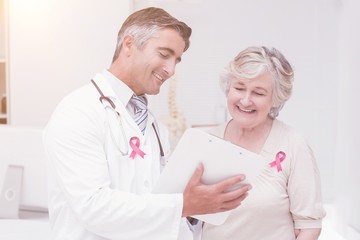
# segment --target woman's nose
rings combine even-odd
[[[243,96],[240,100],[241,105],[244,106],[250,106],[252,103],[250,96],[247,94]]]

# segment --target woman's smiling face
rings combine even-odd
[[[267,71],[254,78],[250,79],[233,79],[230,86],[229,91],[227,95],[227,103],[229,112],[233,119],[238,124],[243,128],[254,128],[264,123],[269,117],[268,115],[273,104],[272,98],[273,88],[273,80],[272,76],[270,72]]]

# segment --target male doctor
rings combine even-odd
[[[97,74],[88,84],[66,96],[56,108],[44,132],[44,143],[49,163],[49,211],[52,239],[61,240],[98,240],[102,239],[143,240],[162,240],[193,239],[192,226],[186,217],[193,215],[219,212],[236,208],[246,196],[250,186],[245,186],[229,193],[225,190],[243,180],[243,176],[236,176],[213,185],[203,185],[200,180],[204,170],[202,165],[198,167],[182,194],[152,194],[151,191],[169,154],[169,144],[166,131],[146,109],[142,110],[140,104],[146,104],[146,94],[158,94],[162,84],[174,74],[176,65],[180,62],[183,52],[188,49],[191,30],[186,24],[176,19],[160,8],[148,8],[136,12],[129,16],[120,29],[113,61],[109,68]],[[139,121],[138,113],[142,113]]]

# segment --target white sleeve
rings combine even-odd
[[[194,223],[192,224],[186,219],[188,218],[182,218],[182,222],[181,222],[178,240],[201,240],[201,235],[203,222],[198,220],[197,221],[194,225]]]

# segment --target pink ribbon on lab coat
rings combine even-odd
[[[136,154],[137,154],[142,158],[144,158],[145,153],[139,148],[140,144],[140,139],[138,137],[134,136],[135,137],[131,137],[129,141],[130,146],[132,149],[132,151],[130,155],[130,158],[135,159]]]
[[[282,168],[281,163],[284,159],[285,161],[286,155],[283,151],[279,151],[276,155],[275,161],[271,162],[270,164],[269,162],[270,167],[272,167],[276,166],[278,172],[282,171]]]

